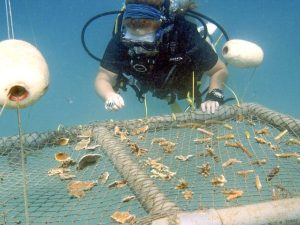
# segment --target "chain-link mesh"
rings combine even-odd
[[[240,107],[232,106],[224,106],[215,114],[207,115],[199,111],[133,120],[104,122],[69,128],[63,128],[47,133],[24,134],[23,138],[26,155],[26,169],[30,223],[35,224],[110,224],[118,223],[112,217],[116,211],[121,212],[128,216],[134,215],[134,220],[126,220],[140,224],[146,224],[157,218],[169,217],[169,224],[176,224],[176,220],[172,215],[180,211],[192,211],[211,208],[220,209],[300,196],[300,165],[299,161],[300,145],[300,121],[289,116],[277,113],[255,104],[245,104]],[[24,224],[23,181],[24,172],[21,166],[20,137],[5,137],[0,139],[0,224]],[[69,186],[73,181],[87,181],[94,185],[82,195],[71,194]],[[73,160],[67,164],[56,161],[54,157],[59,152],[69,156]],[[52,168],[59,168],[64,170],[69,179],[60,175],[48,176]],[[82,157],[87,155],[96,156],[100,159],[82,165]],[[257,187],[257,177],[259,177],[261,188]],[[107,181],[103,178],[103,174],[109,174]],[[236,191],[233,195],[230,191]]]

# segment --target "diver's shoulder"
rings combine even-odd
[[[175,27],[184,28],[184,30],[195,29],[197,30],[197,26],[196,24],[192,22],[187,20],[184,16],[180,16],[176,17],[176,18],[174,22]]]

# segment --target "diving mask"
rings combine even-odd
[[[153,51],[157,50],[157,41],[157,35],[155,31],[153,32],[147,33],[143,35],[138,35],[139,31],[134,31],[134,32],[129,29],[126,29],[126,31],[124,35],[121,40],[124,45],[130,48],[133,47],[140,47],[148,51]]]
[[[122,30],[122,36],[121,40],[124,45],[128,47],[137,47],[142,48],[148,51],[153,51],[157,50],[161,37],[161,29],[160,27],[162,23],[166,19],[162,12],[157,8],[147,4],[139,3],[130,3],[126,5],[126,8],[123,15]]]

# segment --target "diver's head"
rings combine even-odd
[[[123,15],[122,32],[122,43],[129,47],[137,47],[140,49],[144,49],[148,52],[153,52],[158,51],[158,46],[161,40],[162,28],[161,28],[166,19],[163,12],[162,13],[161,7],[165,0],[126,0],[126,8]]]

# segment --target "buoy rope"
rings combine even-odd
[[[0,118],[4,110],[7,103],[7,101],[6,101],[1,108],[0,113]]]
[[[6,99],[5,100],[5,101],[1,108],[0,113],[0,118],[9,100],[11,94],[9,93]]]
[[[12,14],[11,1],[9,0],[5,0],[6,14],[7,26],[8,38],[10,39],[14,39],[14,32],[13,19]]]
[[[256,73],[256,68],[258,67],[255,67],[252,71],[247,83],[244,89],[244,91],[242,95],[241,99],[244,100],[244,98],[249,88],[250,84],[251,84],[255,73]]]
[[[18,125],[19,136],[21,155],[22,170],[23,178],[23,191],[24,205],[25,223],[26,225],[30,225],[29,212],[28,193],[28,181],[26,169],[26,155],[25,150],[23,144],[24,139],[23,138],[21,124],[21,114],[19,104],[18,105],[17,109]]]
[[[236,101],[237,102],[237,106],[240,107],[241,105],[239,99],[233,89],[232,89],[227,85],[224,83],[223,83],[226,88],[233,94]]]

